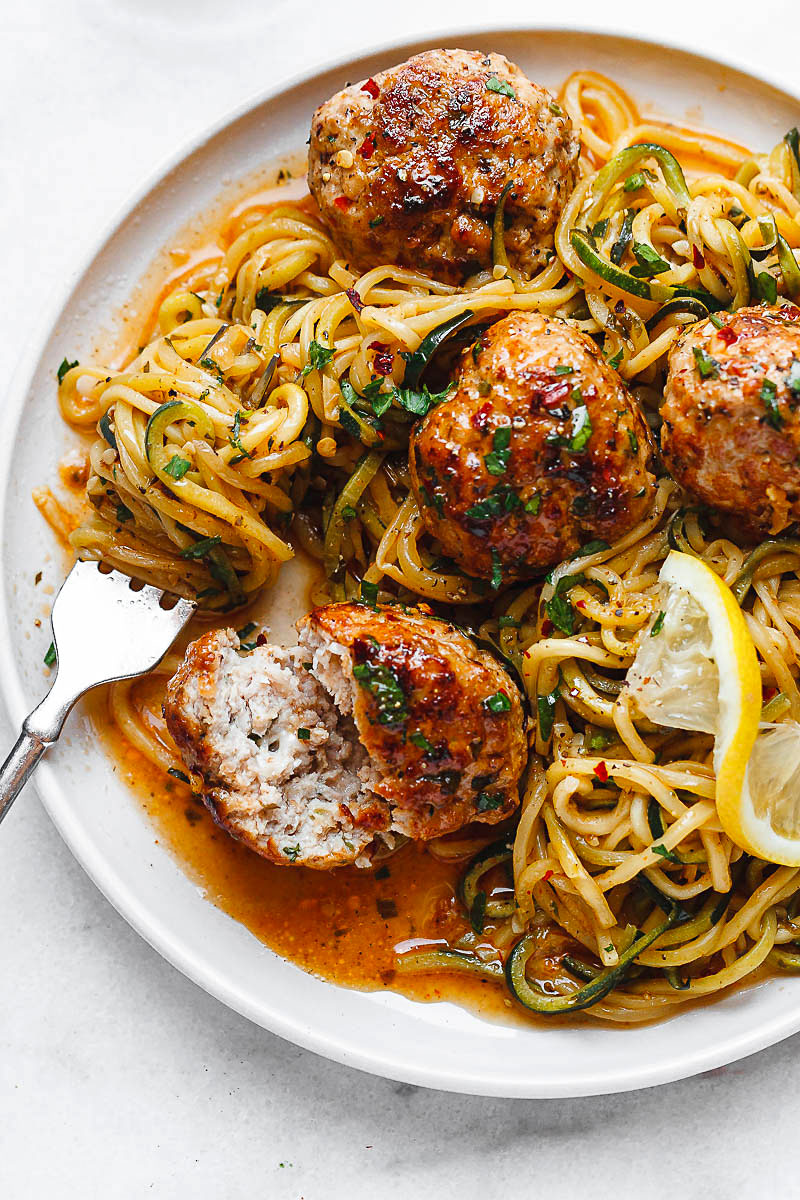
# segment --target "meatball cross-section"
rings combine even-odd
[[[457,628],[418,609],[346,603],[324,606],[298,622],[298,645],[288,650],[264,644],[243,655],[233,630],[210,631],[189,647],[183,664],[168,686],[164,709],[167,725],[213,816],[227,831],[272,861],[324,869],[348,863],[367,866],[377,848],[396,845],[398,835],[424,840],[454,831],[470,821],[494,823],[512,814],[518,803],[517,787],[527,752],[520,692],[501,665]]]
[[[409,459],[412,484],[424,523],[446,553],[470,575],[508,582],[533,575],[575,554],[585,542],[599,538],[611,544],[641,520],[651,505],[655,483],[653,469],[654,450],[649,429],[637,403],[614,370],[606,363],[592,339],[563,320],[518,311],[492,325],[462,356],[453,394],[430,411],[412,433]]]
[[[565,201],[576,180],[579,143],[569,119],[549,92],[533,83],[501,54],[456,50],[429,50],[368,80],[347,87],[320,106],[312,119],[308,177],[310,189],[334,238],[352,266],[363,271],[386,262],[424,271],[445,282],[460,283],[468,274],[491,265],[491,221],[505,184],[512,185],[505,199],[506,249],[512,265],[529,274],[544,260]]]

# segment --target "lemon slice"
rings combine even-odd
[[[800,725],[792,721],[760,727],[761,679],[755,647],[738,604],[726,584],[701,560],[679,552],[670,552],[660,572],[661,611],[642,641],[627,676],[631,696],[642,713],[655,723],[674,728],[705,731],[715,736],[716,805],[721,824],[732,840],[749,853],[772,862],[800,866]]]

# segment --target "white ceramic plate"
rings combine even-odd
[[[648,1028],[625,1030],[598,1027],[532,1029],[489,1023],[450,1003],[418,1004],[390,992],[362,993],[325,984],[274,955],[241,926],[210,904],[156,839],[139,806],[116,777],[78,709],[61,743],[37,773],[36,783],[49,814],[80,863],[116,908],[165,958],[229,1006],[287,1039],[349,1065],[412,1083],[471,1093],[526,1097],[577,1096],[637,1088],[685,1077],[747,1055],[800,1030],[800,982],[776,980]],[[396,46],[302,79],[259,100],[210,132],[132,201],[87,264],[24,363],[4,403],[0,511],[3,544],[1,645],[2,687],[12,718],[19,721],[45,691],[42,663],[50,632],[33,624],[47,613],[43,586],[60,583],[64,562],[30,498],[33,487],[53,479],[56,461],[71,442],[57,415],[54,374],[61,357],[86,354],[109,312],[122,306],[160,247],[195,214],[212,204],[222,184],[303,146],[314,106],[346,83],[375,73],[425,46]],[[455,45],[502,51],[536,80],[555,87],[576,67],[599,69],[628,87],[643,107],[714,128],[756,148],[768,149],[799,119],[798,100],[744,73],[682,51],[593,32],[506,32],[446,35],[424,45]],[[278,584],[283,608],[291,607],[289,580]],[[35,588],[33,574],[44,566],[45,580]]]

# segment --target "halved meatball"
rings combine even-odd
[[[661,442],[663,459],[673,477],[697,499],[723,513],[733,514],[751,534],[778,533],[800,516],[800,308],[791,305],[747,307],[725,317],[719,329],[711,320],[702,320],[689,327],[672,348],[663,404]]]
[[[363,271],[386,262],[424,271],[445,282],[458,283],[474,270],[491,265],[491,220],[505,184],[514,183],[505,200],[506,247],[511,263],[529,274],[544,260],[562,209],[576,179],[579,142],[570,121],[549,92],[536,85],[500,54],[455,50],[429,50],[338,93],[315,111],[311,127],[308,177],[310,189],[336,241],[352,265]]]
[[[461,358],[454,394],[431,410],[412,432],[410,455],[411,480],[423,520],[444,551],[470,575],[509,581],[530,576],[573,555],[586,542],[597,538],[612,543],[642,519],[651,505],[655,483],[651,434],[639,406],[589,337],[561,319],[518,311],[494,324]]]
[[[518,804],[517,784],[527,755],[520,692],[499,663],[456,628],[417,609],[344,603],[321,608],[298,622],[298,645],[287,650],[265,644],[243,654],[233,630],[211,631],[193,643],[168,689],[163,711],[170,731],[211,812],[226,830],[274,862],[327,868],[348,863],[366,866],[378,848],[396,845],[399,834],[422,840],[448,833],[473,820],[494,823],[510,815]]]

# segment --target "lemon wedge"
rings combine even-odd
[[[704,731],[714,735],[714,764],[716,775],[716,804],[721,824],[732,840],[746,851],[765,860],[787,865],[800,865],[800,725],[793,721],[760,726],[762,691],[757,653],[741,611],[728,586],[701,560],[673,550],[659,572],[661,610],[642,640],[627,676],[630,693],[641,713],[657,724],[673,728]]]

